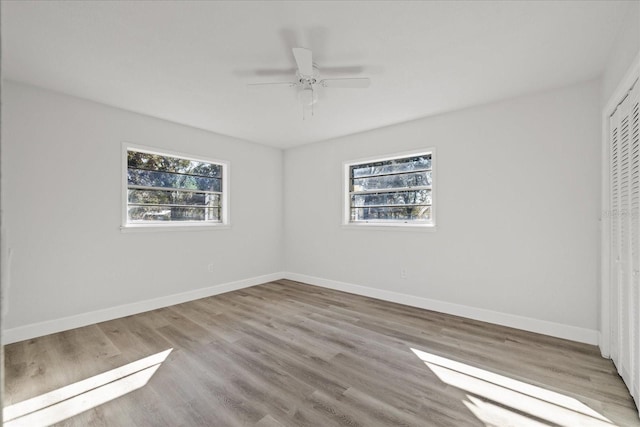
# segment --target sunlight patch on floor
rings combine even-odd
[[[463,402],[466,407],[480,420],[484,422],[486,426],[507,427],[549,427],[549,423],[540,421],[532,417],[527,416],[488,401],[480,399],[471,395],[467,395],[468,401]]]
[[[545,425],[550,422],[558,425],[570,427],[577,426],[601,426],[612,427],[614,423],[586,405],[571,397],[485,370],[426,352],[411,348],[414,354],[421,359],[438,378],[445,383],[470,393],[467,397],[468,401],[463,402],[479,419],[490,425],[536,426]]]
[[[169,349],[147,357],[75,383],[63,387],[27,400],[3,408],[4,427],[10,427],[27,426],[31,427],[46,426],[59,422],[124,395],[142,387],[146,384],[173,349]]]

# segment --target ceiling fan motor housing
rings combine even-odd
[[[299,70],[295,72],[298,80],[298,84],[300,85],[302,89],[311,89],[311,87],[319,82],[319,69],[316,64],[313,64],[312,75],[305,75],[301,74]]]

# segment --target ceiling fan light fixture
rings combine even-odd
[[[316,103],[318,99],[318,97],[317,92],[310,88],[306,89],[303,89],[298,92],[298,96],[300,103],[304,106],[310,106]]]

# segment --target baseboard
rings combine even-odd
[[[218,285],[133,303],[108,308],[43,322],[36,323],[5,330],[2,331],[2,345],[7,344],[93,324],[144,312],[185,302],[245,288],[280,279],[285,275],[282,273],[273,273]]]
[[[610,359],[611,357],[609,347],[609,338],[602,333],[602,331],[598,331],[598,346],[600,350],[601,355],[603,358]]]
[[[284,278],[291,280],[351,293],[406,305],[454,315],[500,325],[593,345],[598,345],[599,334],[597,330],[583,328],[500,312],[431,299],[358,285],[295,273],[284,272]]]
[[[2,345],[7,344],[110,320],[232,291],[241,289],[284,278],[323,287],[402,304],[459,316],[575,341],[594,345],[598,345],[598,331],[505,313],[404,294],[290,272],[269,274],[157,298],[43,322],[2,330]]]

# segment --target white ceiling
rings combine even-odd
[[[284,148],[359,132],[461,108],[592,79],[601,74],[618,29],[631,3],[614,1],[382,2],[322,2],[169,2],[60,2],[48,1],[34,2],[2,1],[2,69],[5,77],[130,110],[247,140]],[[249,82],[290,81],[294,72],[280,74],[276,71],[295,68],[291,50],[296,45],[312,49],[322,77],[367,76],[373,80],[370,89],[323,88],[312,118],[302,121],[302,109],[292,87],[248,88]],[[322,72],[323,68],[338,68],[332,72]]]

